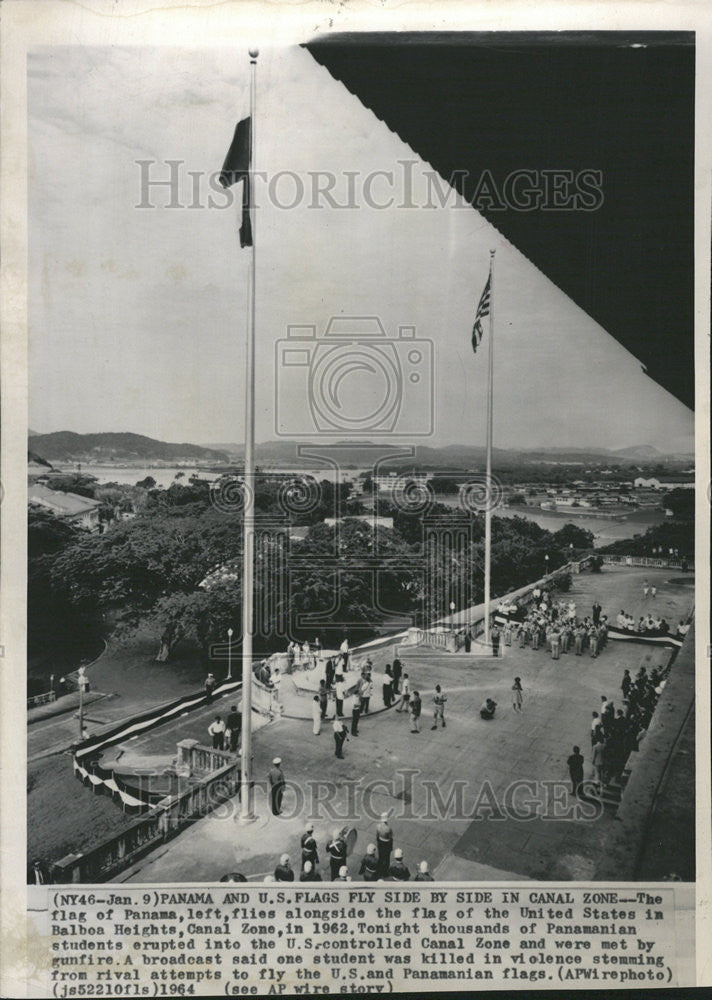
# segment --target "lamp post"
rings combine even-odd
[[[549,561],[549,555],[545,553],[545,576],[548,575],[549,569],[548,571]]]
[[[233,630],[230,626],[227,631],[228,641],[228,671],[227,680],[231,680],[231,672],[232,660],[231,643],[233,634]]]

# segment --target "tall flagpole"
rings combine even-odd
[[[245,452],[244,475],[242,620],[242,724],[241,747],[241,803],[240,820],[247,821],[254,819],[251,776],[252,764],[252,676],[254,621],[254,476],[255,368],[256,259],[256,219],[254,189],[256,153],[256,64],[259,53],[257,49],[250,49],[251,78],[250,83],[250,155],[249,159],[250,215],[252,246],[250,274],[249,311],[246,352],[245,405]]]
[[[485,552],[484,635],[485,643],[490,644],[491,533],[491,501],[494,494],[492,487],[492,436],[493,414],[493,346],[494,324],[494,262],[495,250],[490,250],[490,263],[489,286],[490,291],[489,314],[487,414],[486,476],[485,538]]]

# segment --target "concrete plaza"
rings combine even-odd
[[[563,816],[575,802],[568,794],[567,757],[578,743],[590,770],[590,719],[604,693],[621,706],[621,673],[666,664],[671,652],[663,648],[611,641],[598,658],[568,654],[554,661],[548,651],[505,647],[503,657],[490,661],[461,654],[401,652],[401,661],[423,699],[422,732],[413,735],[407,714],[383,709],[377,682],[371,713],[361,719],[358,736],[345,744],[345,759],[336,759],[330,721],[318,736],[312,735],[311,696],[298,694],[289,676],[283,682],[284,715],[260,726],[253,741],[256,821],[244,825],[238,820],[239,800],[231,800],[134,864],[120,880],[146,883],[213,882],[229,871],[240,871],[253,881],[271,874],[282,853],[288,853],[299,878],[299,839],[309,818],[314,822],[323,876],[329,878],[325,847],[335,827],[355,827],[359,836],[349,867],[353,878],[367,843],[373,842],[379,813],[390,811],[396,846],[400,848],[413,875],[420,860],[427,859],[434,877],[445,880],[548,879],[591,879],[615,815],[607,808],[592,818]],[[575,575],[570,595],[584,615],[597,597],[612,620],[621,608],[637,617],[651,607],[673,626],[690,612],[694,596],[693,578],[672,570],[605,567],[603,573]],[[164,760],[179,740],[189,736],[206,743],[210,716],[229,709],[230,697],[122,747],[133,761],[145,763],[154,755]],[[288,784],[281,817],[270,815],[265,781],[273,756],[280,755]],[[447,728],[431,731],[434,684],[441,683],[448,697],[446,712]],[[515,675],[521,678],[524,694],[523,713],[513,711],[510,691]],[[384,646],[371,653],[376,673],[394,657],[394,647]],[[494,721],[482,721],[478,710],[486,695],[499,703]],[[643,579],[657,585],[657,597],[644,599]],[[513,782],[534,782],[511,795]],[[352,703],[347,700],[344,714],[349,717]]]

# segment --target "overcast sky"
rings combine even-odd
[[[36,431],[133,431],[168,441],[219,442],[243,440],[244,341],[250,252],[237,243],[236,208],[208,207],[208,176],[221,168],[236,120],[248,111],[248,61],[227,50],[193,51],[80,47],[37,50],[28,60],[30,168],[30,426]],[[474,314],[488,271],[489,249],[495,249],[495,445],[501,447],[654,445],[662,451],[692,451],[693,414],[643,373],[639,362],[575,305],[471,208],[452,198],[445,207],[398,207],[404,194],[402,161],[410,161],[417,202],[429,167],[303,49],[291,47],[260,54],[256,168],[267,171],[282,207],[295,196],[295,182],[279,171],[300,175],[306,191],[295,208],[279,207],[261,192],[257,229],[257,440],[275,438],[276,392],[298,410],[302,370],[292,370],[289,400],[275,360],[289,324],[313,324],[322,332],[331,316],[379,316],[390,338],[406,325],[434,345],[435,426],[430,444],[485,443],[486,344],[473,356],[469,342]],[[154,188],[155,208],[137,208],[142,196],[140,159],[153,161],[152,178],[168,177],[167,160],[181,160],[181,207],[168,209],[169,192]],[[332,195],[341,202],[347,195],[347,171],[354,171],[357,208],[314,207],[309,195],[310,171],[332,172],[337,181]],[[422,417],[426,398],[413,393],[406,376],[402,431]],[[396,204],[380,210],[364,204],[363,179],[377,170],[393,171],[394,182],[376,176],[371,195]]]

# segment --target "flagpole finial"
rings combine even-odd
[[[259,54],[259,49],[254,47],[249,49],[249,55],[252,61],[254,61],[258,58]]]

